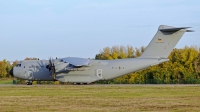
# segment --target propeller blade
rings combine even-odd
[[[51,71],[51,76],[52,76],[54,80],[56,80],[56,76],[55,69],[54,61],[51,57],[49,60],[49,71]]]

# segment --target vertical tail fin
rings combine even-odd
[[[160,25],[157,32],[147,47],[143,53],[140,57],[141,58],[166,58],[168,57],[170,53],[176,45],[185,32],[192,32],[192,30],[188,30],[186,29],[191,27],[173,27],[164,25]]]

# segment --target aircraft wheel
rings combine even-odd
[[[32,85],[32,82],[28,82],[25,84],[29,85]]]

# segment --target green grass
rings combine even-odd
[[[39,111],[46,112],[53,111],[64,112],[68,111],[73,112],[94,112],[104,111],[107,112],[116,111],[123,112],[134,111],[170,111],[178,112],[187,111],[200,111],[200,85],[188,86],[137,86],[123,85],[125,86],[103,85],[89,85],[85,86],[69,85],[53,85],[51,86],[47,85],[43,85],[23,86],[17,85],[15,86],[0,86],[0,112],[9,111],[16,112]]]
[[[0,84],[12,84],[13,82],[13,80],[11,79],[0,79]]]

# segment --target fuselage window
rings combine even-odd
[[[21,64],[17,64],[16,67],[21,67]]]

